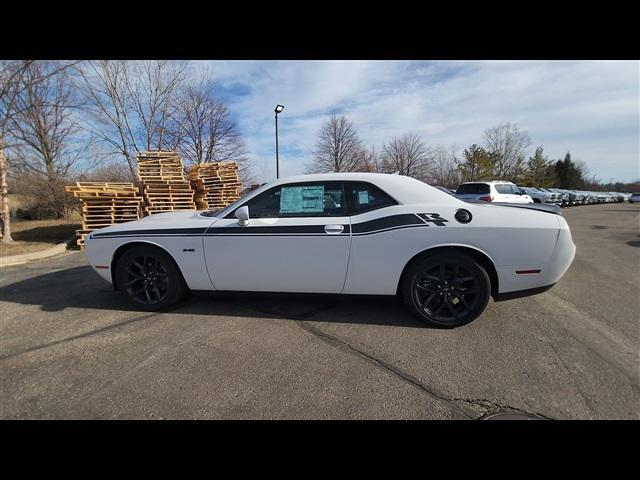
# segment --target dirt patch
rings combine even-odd
[[[80,224],[69,220],[35,220],[31,221],[21,220],[12,220],[11,225],[13,243],[9,244],[0,243],[0,257],[3,257],[35,252],[49,248],[54,245],[65,242],[73,238],[75,234],[75,230],[80,228]]]

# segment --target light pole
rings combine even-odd
[[[278,134],[278,114],[282,112],[284,108],[284,106],[278,104],[275,108],[274,113],[275,111],[275,128],[276,150],[276,177],[278,180],[279,176],[279,157]]]

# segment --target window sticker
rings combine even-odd
[[[369,192],[367,191],[358,191],[358,203],[361,205],[370,203],[369,202]]]
[[[324,185],[317,186],[293,186],[281,188],[280,205],[280,213],[324,213]]]

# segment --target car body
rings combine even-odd
[[[640,193],[638,192],[634,193],[631,193],[631,194],[628,199],[628,201],[629,203],[633,203],[640,202]]]
[[[402,295],[419,318],[431,324],[448,327],[467,323],[481,313],[489,297],[499,300],[536,293],[549,288],[561,278],[573,260],[575,249],[567,223],[561,215],[537,210],[535,205],[493,205],[485,202],[467,203],[415,179],[399,175],[366,173],[335,173],[284,178],[262,186],[220,212],[181,211],[157,214],[132,222],[114,225],[92,232],[86,239],[86,258],[97,273],[142,309],[157,310],[179,300],[187,290],[294,292],[333,294]],[[464,292],[452,308],[449,320],[439,320],[433,310],[419,307],[421,287],[441,289],[437,298],[456,300],[452,285],[447,287],[448,277]],[[429,275],[429,265],[435,269],[430,276],[440,278],[440,283],[419,284]],[[453,310],[466,308],[470,301],[474,311],[459,318]],[[473,288],[460,286],[471,277],[477,292],[482,298],[471,297]],[[144,298],[156,295],[150,284],[166,297],[154,303]]]
[[[475,181],[473,182],[466,182],[460,185],[456,191],[455,196],[460,199],[466,201],[471,200],[475,201],[477,200],[489,202],[512,203],[534,203],[532,198],[522,189],[512,182],[502,181]]]

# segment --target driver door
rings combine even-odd
[[[326,293],[340,293],[343,289],[347,270],[351,240],[350,225],[342,182],[300,182],[276,186],[250,199],[239,206],[247,206],[249,210],[249,223],[244,226],[239,225],[234,211],[208,229],[204,237],[204,251],[208,272],[215,289],[223,290]]]

